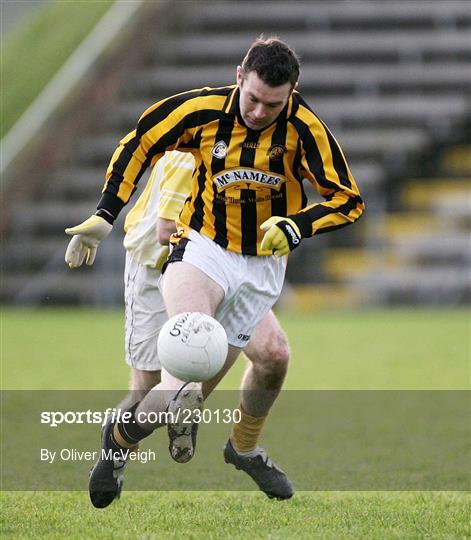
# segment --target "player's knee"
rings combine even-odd
[[[261,360],[260,358],[258,363],[253,363],[253,368],[255,376],[262,382],[261,385],[268,390],[276,390],[280,388],[286,376],[289,359],[289,349],[287,343],[282,343],[275,341],[268,343]]]
[[[260,361],[269,371],[279,373],[285,373],[288,367],[290,355],[289,347],[286,339],[284,335],[279,334],[275,338],[268,341],[261,355]]]
[[[271,358],[271,363],[276,371],[281,372],[286,372],[289,362],[290,357],[290,353],[288,344],[285,340],[277,343],[270,347],[269,353]]]

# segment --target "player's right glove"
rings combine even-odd
[[[65,229],[66,234],[73,236],[68,245],[65,255],[65,262],[72,268],[76,268],[81,266],[85,259],[86,265],[92,265],[95,259],[97,248],[100,242],[109,235],[112,229],[112,225],[103,218],[97,215],[93,215],[82,223],[77,226]]]

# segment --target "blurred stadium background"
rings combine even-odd
[[[139,115],[152,103],[171,94],[193,88],[231,83],[246,49],[260,33],[279,35],[297,50],[303,63],[299,89],[342,144],[367,205],[367,213],[354,227],[313,239],[291,256],[286,289],[280,303],[301,310],[331,307],[411,305],[444,306],[469,305],[471,298],[469,231],[471,226],[471,3],[467,0],[343,0],[276,1],[176,0],[90,1],[83,3],[2,0],[2,214],[0,225],[2,240],[2,303],[21,305],[62,305],[71,304],[109,306],[121,304],[124,255],[122,244],[122,215],[112,235],[101,245],[94,267],[70,271],[62,260],[68,240],[63,228],[82,222],[95,207],[109,159],[119,139],[131,129]]]

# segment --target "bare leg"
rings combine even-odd
[[[169,317],[188,311],[198,311],[213,316],[224,297],[224,290],[203,272],[191,264],[182,261],[169,264],[163,279],[163,295]],[[185,384],[162,370],[162,382],[156,385],[143,399],[136,410],[137,414],[144,412],[162,413],[166,411],[171,397]],[[147,423],[137,422],[143,429],[155,429],[158,425],[151,426]],[[230,358],[226,368],[229,369],[235,359]]]
[[[234,364],[240,353],[241,349],[235,346],[229,345],[228,356],[225,363],[223,367],[217,375],[211,379],[203,383],[203,394],[205,398],[212,392]]]
[[[145,371],[134,368],[131,368],[131,373],[129,386],[130,392],[116,407],[118,409],[127,410],[134,404],[142,400],[149,391],[161,381],[161,374],[160,370],[152,371]]]
[[[170,317],[183,312],[203,312],[213,317],[224,296],[224,289],[196,267],[181,260],[181,262],[170,263],[163,277],[163,295],[168,315]]]
[[[242,405],[246,412],[252,416],[259,417],[266,416],[269,410],[279,394],[283,384],[287,371],[289,359],[289,348],[286,336],[273,312],[269,312],[256,328],[249,343],[244,351],[250,362],[244,374],[241,386],[242,395],[241,400]]]
[[[286,337],[274,315],[271,311],[257,327],[245,352],[251,362],[244,375],[241,390],[241,421],[233,425],[232,432],[224,450],[224,457],[225,461],[246,472],[269,497],[279,499],[287,499],[293,496],[294,489],[286,474],[269,459],[264,449],[258,446],[258,440],[269,411],[280,391],[286,374],[289,357],[289,350]]]

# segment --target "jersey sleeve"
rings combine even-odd
[[[138,123],[136,128],[121,140],[112,157],[106,173],[106,178],[98,208],[106,209],[112,216],[116,217],[135,191],[138,182],[147,168],[152,165],[167,151],[182,147],[186,152],[194,147],[194,136],[200,122],[206,121],[198,111],[205,105],[203,96],[205,88],[182,93],[158,102],[145,111]]]
[[[180,213],[182,207],[191,190],[191,184],[194,165],[194,159],[191,154],[178,152],[174,151],[166,154],[166,160],[162,176],[160,182],[160,193],[158,217],[170,220],[176,220]]]
[[[363,213],[365,206],[354,178],[348,166],[343,152],[335,138],[324,123],[311,110],[305,109],[300,111],[296,120],[296,126],[300,135],[300,150],[301,156],[298,174],[311,182],[318,192],[325,200],[325,202],[311,204],[292,217],[300,229],[303,236],[307,237],[327,232],[341,228],[357,220]]]

